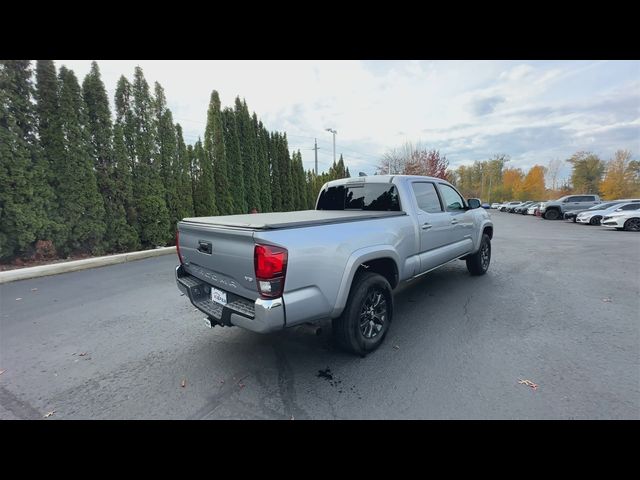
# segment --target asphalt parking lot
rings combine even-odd
[[[38,419],[53,411],[47,420],[64,419],[516,419],[639,419],[640,411],[640,234],[491,211],[495,226],[491,267],[484,277],[470,277],[463,262],[452,263],[397,291],[396,316],[382,348],[363,359],[333,350],[327,329],[320,337],[298,328],[264,336],[235,328],[206,328],[202,317],[177,290],[174,280],[175,255],[170,255],[113,266],[0,285],[0,372],[0,419]],[[538,385],[536,390],[518,381],[527,379]]]

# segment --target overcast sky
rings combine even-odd
[[[150,86],[157,80],[163,86],[175,121],[183,125],[186,143],[194,143],[204,132],[209,97],[213,88],[219,91],[223,106],[231,106],[236,96],[241,96],[270,130],[286,131],[291,149],[301,149],[306,168],[313,168],[313,140],[318,138],[320,171],[327,169],[333,159],[331,134],[324,129],[335,128],[337,156],[342,153],[353,175],[360,171],[372,174],[382,154],[391,147],[399,146],[406,141],[418,141],[445,154],[453,167],[504,152],[512,157],[511,166],[527,168],[535,164],[546,164],[553,158],[565,159],[578,150],[593,151],[608,160],[616,149],[630,149],[636,159],[640,151],[640,61],[199,61],[97,60],[112,103],[117,79],[123,74],[132,80],[135,65],[140,65]],[[56,66],[65,65],[75,71],[81,82],[89,70],[91,61],[58,60]],[[568,174],[568,165],[561,173]]]

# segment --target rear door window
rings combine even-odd
[[[413,191],[419,208],[426,213],[437,213],[443,211],[437,191],[434,184],[430,182],[417,182],[412,184]]]

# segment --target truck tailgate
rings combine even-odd
[[[182,221],[178,223],[180,251],[184,262],[184,267],[187,272],[215,287],[253,301],[259,297],[254,276],[254,242],[252,230],[232,229]]]

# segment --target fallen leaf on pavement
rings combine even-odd
[[[242,387],[246,386],[242,383],[240,383],[238,384],[240,388],[244,388]]]
[[[400,347],[398,345],[394,345],[393,349],[394,348],[395,349],[399,349]]]
[[[31,291],[33,292],[38,291],[38,288],[32,288]]]
[[[602,301],[605,302],[610,303],[612,302],[611,298],[607,297],[605,298],[603,298]]]
[[[57,410],[53,410],[49,412],[44,415],[43,418],[47,418],[53,415],[56,411]]]
[[[17,298],[14,300],[18,301],[22,300],[22,297],[18,297],[20,298]]]
[[[226,382],[224,380],[220,380],[220,383],[223,384]]]
[[[519,384],[523,384],[528,386],[535,390],[537,389],[538,385],[533,382],[529,380],[525,380],[519,379]]]
[[[77,355],[79,356],[86,356],[87,354],[87,352],[82,352]]]
[[[0,375],[2,374],[7,370],[0,370]]]
[[[181,385],[182,388],[185,388],[186,386],[186,379],[183,379]]]

